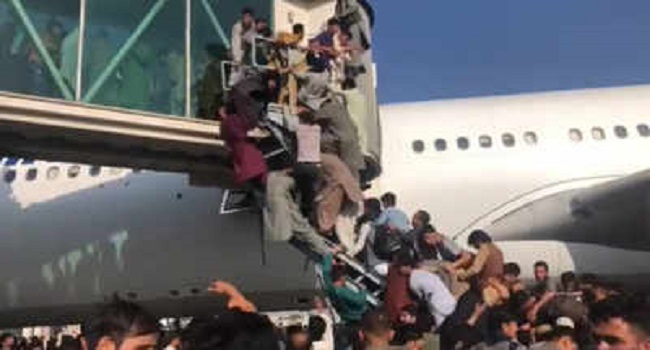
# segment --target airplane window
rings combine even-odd
[[[421,140],[420,140],[413,141],[412,146],[412,147],[415,153],[422,153],[424,150],[424,142]]]
[[[502,140],[503,144],[507,147],[513,147],[515,144],[515,136],[509,133],[506,133],[502,135]]]
[[[491,137],[486,135],[483,135],[479,137],[479,143],[482,148],[490,148],[492,145],[492,141]]]
[[[437,139],[434,143],[434,145],[437,151],[445,151],[447,148],[447,142],[443,139]]]
[[[8,170],[4,175],[4,181],[9,184],[13,183],[13,182],[16,178],[16,171],[14,170]]]
[[[574,142],[580,142],[583,140],[583,136],[581,131],[578,129],[571,129],[569,132],[570,139]]]
[[[9,157],[10,158],[6,158],[5,166],[13,166],[19,163],[19,158]]]
[[[71,178],[75,178],[80,174],[81,170],[79,165],[72,165],[68,170],[68,177]]]
[[[467,150],[469,147],[469,142],[468,138],[464,137],[459,137],[457,140],[457,145],[459,149],[463,150]]]
[[[650,128],[645,124],[639,124],[637,127],[638,132],[640,136],[645,137],[649,137],[650,135]]]
[[[603,129],[599,127],[595,127],[591,129],[593,139],[598,140],[603,140],[607,137],[605,137],[605,133]]]
[[[56,179],[59,175],[60,171],[59,167],[55,166],[51,166],[47,171],[46,176],[48,180],[52,180]]]
[[[538,140],[536,133],[532,132],[526,132],[524,135],[524,139],[527,144],[529,145],[533,145],[537,144]]]
[[[614,129],[614,131],[617,137],[622,138],[627,138],[628,134],[627,129],[623,126],[616,126]]]
[[[101,172],[101,166],[92,166],[89,170],[89,172],[90,176],[94,177],[98,176]]]
[[[32,168],[28,170],[26,174],[26,180],[29,181],[34,181],[37,177],[37,169],[33,168]]]

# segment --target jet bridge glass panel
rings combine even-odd
[[[199,87],[216,52],[218,60],[225,59],[230,39],[231,29],[244,7],[251,7],[259,18],[263,18],[271,22],[272,2],[267,0],[194,0],[190,1],[172,0],[6,0],[0,2],[0,69],[3,78],[0,82],[1,91],[158,113],[164,115],[196,117],[199,105]]]
[[[40,0],[8,0],[0,2],[0,64],[2,75],[0,90],[52,98],[72,100],[74,96],[77,48],[74,30],[79,24],[80,0],[70,0],[44,1]]]
[[[184,115],[185,95],[184,15],[185,3],[181,1],[119,1],[88,1],[87,8],[83,68],[84,72],[82,100],[90,103],[136,110],[144,110],[163,114],[180,116]]]

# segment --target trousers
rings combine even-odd
[[[279,171],[270,173],[267,180],[266,203],[266,207],[264,211],[264,218],[267,235],[267,239],[274,241],[284,241],[297,240],[310,251],[315,254],[321,256],[327,254],[329,250],[328,246],[323,237],[319,235],[302,214],[298,205],[293,197],[292,192],[296,185],[294,179],[285,172]]]

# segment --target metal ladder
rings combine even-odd
[[[365,265],[356,260],[355,258],[344,253],[340,253],[335,257],[346,265],[348,274],[347,285],[350,289],[357,291],[363,291],[367,293],[367,300],[369,304],[376,307],[381,305],[385,284],[382,277],[367,269]],[[271,158],[281,153],[289,151],[291,147],[283,137],[281,130],[286,130],[293,131],[298,123],[298,117],[287,112],[286,108],[279,104],[271,103],[267,107],[267,115],[265,119],[261,124],[278,142],[279,147],[264,154],[265,158]],[[303,253],[311,260],[317,259],[317,254],[310,252],[308,248],[294,242],[294,246]],[[334,248],[334,243],[323,237],[321,237],[327,244],[330,248]],[[322,273],[317,267],[317,276],[322,280]]]
[[[383,286],[378,286],[373,282],[366,284],[363,282],[369,282],[369,279],[367,280],[363,277],[361,273],[358,273],[356,278],[350,276],[346,280],[346,287],[354,291],[362,291],[366,292],[366,300],[368,304],[374,307],[378,307],[382,305],[381,299],[383,292]],[[316,265],[316,275],[319,287],[324,288],[324,280],[320,266]],[[328,306],[332,302],[327,298]],[[339,255],[337,259],[343,261]],[[349,267],[352,265],[345,264]]]
[[[354,258],[344,253],[340,253],[335,256],[336,259],[340,261],[346,266],[348,277],[346,283],[349,288],[353,290],[366,292],[368,303],[376,307],[380,306],[382,302],[385,285],[384,279],[372,271],[368,270],[365,265],[361,263]],[[332,248],[334,244],[326,240]]]
[[[354,258],[344,253],[339,253],[334,257],[346,266],[347,277],[346,282],[346,286],[352,290],[357,291],[362,291],[366,292],[367,298],[367,302],[374,307],[381,306],[383,297],[384,288],[385,284],[383,278],[373,272],[368,270],[365,266]],[[320,286],[324,286],[324,280],[319,264],[323,256],[311,250],[302,242],[295,240],[291,240],[288,242],[307,257],[306,263],[312,262],[316,263],[316,272],[317,280],[320,284]],[[331,248],[335,248],[335,244],[324,238],[320,238]]]

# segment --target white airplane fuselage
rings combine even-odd
[[[392,105],[382,108],[382,152],[384,170],[375,190],[375,194],[390,190],[398,195],[398,204],[410,214],[419,209],[429,211],[438,230],[464,242],[473,229],[484,229],[501,241],[508,259],[519,262],[525,275],[531,276],[534,260],[544,259],[550,262],[553,274],[574,270],[612,275],[623,274],[634,276],[650,273],[650,231],[648,226],[650,195],[648,188],[650,163],[645,156],[650,149],[650,86],[542,93]]]
[[[391,190],[398,195],[398,205],[410,214],[419,209],[429,210],[439,231],[455,237],[463,244],[470,230],[481,228],[490,232],[503,248],[509,260],[519,262],[526,277],[530,276],[534,260],[547,259],[554,275],[566,270],[648,279],[649,235],[648,162],[644,156],[650,148],[650,87],[642,86],[392,105],[382,108],[382,173],[368,196]],[[254,297],[262,309],[291,309],[307,307],[315,285],[313,270],[305,268],[305,257],[287,244],[263,242],[258,212],[225,213],[222,206],[222,189],[193,187],[187,175],[135,171],[65,163],[9,161],[5,158],[1,162],[0,215],[3,219],[0,258],[4,268],[0,273],[0,326],[73,321],[67,314],[83,315],[90,305],[115,293],[143,302],[162,315],[209,313],[211,302],[200,294],[213,277],[232,281]]]

